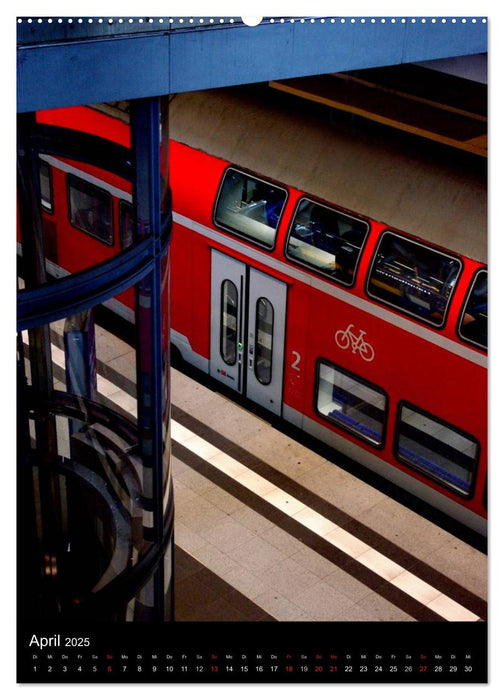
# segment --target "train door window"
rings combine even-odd
[[[479,451],[478,443],[474,438],[436,418],[406,403],[402,403],[399,408],[395,450],[399,460],[462,496],[468,497],[471,492],[475,474]]]
[[[372,297],[436,327],[442,327],[445,322],[448,306],[461,269],[461,263],[458,259],[422,244],[391,232],[385,232],[381,239],[374,257],[367,284],[367,292]]]
[[[221,287],[221,336],[220,349],[222,358],[226,364],[231,366],[235,364],[237,359],[238,323],[238,290],[234,283],[230,280],[224,280]]]
[[[68,210],[70,223],[75,227],[96,238],[108,245],[113,245],[112,206],[112,200],[109,193],[86,181],[73,175],[67,174]]]
[[[271,250],[274,246],[280,218],[288,193],[283,189],[251,176],[229,168],[225,173],[217,199],[214,215],[214,221],[216,225],[245,237]]]
[[[459,333],[462,339],[481,348],[487,349],[487,326],[488,304],[487,298],[488,282],[488,277],[487,270],[480,270],[476,274],[466,300],[459,323]]]
[[[273,329],[274,313],[272,303],[267,299],[262,297],[257,300],[256,307],[256,325],[255,348],[254,370],[256,378],[261,384],[266,385],[271,383],[272,373],[273,341]]]
[[[43,210],[49,213],[53,213],[53,194],[52,183],[51,168],[47,162],[40,160],[39,165],[40,190],[41,194],[41,202]]]
[[[298,204],[296,212],[290,228],[286,249],[286,256],[290,259],[301,263],[346,285],[353,284],[358,262],[369,227],[366,222],[302,197]]]
[[[316,410],[319,415],[376,447],[382,447],[384,443],[387,408],[388,402],[386,393],[380,388],[366,381],[323,360],[319,360],[317,365],[316,388]]]
[[[121,249],[124,250],[128,249],[133,244],[134,238],[134,232],[133,209],[132,205],[124,200],[120,200],[119,205],[119,232],[121,245]]]

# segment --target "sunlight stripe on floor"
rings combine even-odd
[[[382,578],[448,621],[478,621],[480,617],[436,589],[320,514],[316,511],[266,479],[260,476],[204,439],[196,435],[172,419],[171,424],[172,439],[254,493],[314,533]]]
[[[469,610],[334,523],[313,509],[225,453],[217,447],[172,419],[171,424],[171,437],[175,441],[297,522],[395,587],[448,621],[476,621],[481,618]],[[98,392],[136,418],[136,400],[129,394],[109,380],[98,375]],[[64,369],[64,353],[52,344],[53,361]]]

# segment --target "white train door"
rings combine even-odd
[[[244,379],[243,362],[244,332],[244,311],[246,275],[246,265],[212,249],[211,296],[211,336],[210,359],[210,375],[237,391],[242,392]]]
[[[214,250],[212,254],[210,375],[276,414],[281,415],[283,376],[283,355],[285,328],[287,288],[285,284],[259,271]]]
[[[283,380],[283,368],[286,304],[286,284],[277,280],[251,267],[249,277],[247,341],[247,373],[246,396],[277,414],[281,415],[281,404]]]

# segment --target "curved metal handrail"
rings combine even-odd
[[[59,456],[52,464],[44,463],[40,468],[51,470],[77,478],[88,488],[93,490],[110,511],[110,522],[114,529],[114,551],[107,567],[91,590],[75,602],[74,613],[79,616],[110,617],[110,611],[120,605],[127,604],[149,579],[164,556],[173,531],[174,513],[173,497],[169,499],[167,509],[163,516],[163,533],[160,541],[146,542],[139,559],[128,568],[121,568],[127,566],[127,559],[131,550],[132,534],[125,517],[124,505],[118,502],[113,493],[113,486],[94,470],[75,460]],[[43,409],[53,414],[90,423],[97,423],[106,427],[127,443],[134,447],[137,441],[137,427],[123,416],[109,408],[88,399],[59,391],[53,391],[50,400],[44,404]],[[27,389],[27,404],[34,403],[30,399],[31,390]]]
[[[52,322],[96,305],[105,301],[138,282],[153,268],[154,262],[153,241],[149,238],[140,241],[124,252],[88,269],[31,290],[22,290],[18,292],[17,307],[17,330],[20,331]]]

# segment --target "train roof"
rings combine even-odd
[[[481,262],[487,262],[487,164],[485,159],[377,124],[283,94],[264,86],[247,86],[183,93],[173,96],[170,105],[170,134],[171,138],[308,193]]]

